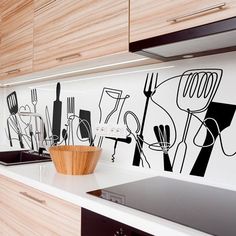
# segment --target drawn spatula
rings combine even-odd
[[[16,115],[18,112],[18,102],[16,93],[15,91],[13,92],[7,96],[7,103],[10,113],[14,118],[14,122],[17,129],[17,133],[19,141],[20,147],[23,148],[24,148],[24,146],[22,140],[22,135],[20,131],[19,123]]]
[[[61,119],[62,103],[59,99],[60,95],[60,92],[61,88],[60,83],[57,83],[56,92],[56,100],[54,101],[53,108],[53,116],[52,129],[53,139],[54,144],[55,144],[60,141],[61,125]]]
[[[81,137],[84,139],[89,139],[90,145],[91,147],[93,144],[93,139],[91,125],[91,112],[89,111],[80,109],[79,114],[80,122],[81,120],[80,129]]]
[[[190,175],[202,176],[202,178],[205,174],[211,154],[215,141],[221,132],[229,126],[230,126],[233,117],[235,112],[236,106],[234,105],[221,103],[211,102],[208,108],[207,112],[205,116],[205,124],[209,130],[206,135],[204,143],[198,156],[190,173]]]

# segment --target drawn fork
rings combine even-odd
[[[35,89],[31,89],[31,102],[34,108],[34,113],[36,113],[37,112],[36,107],[36,106],[38,102],[37,94],[37,90]],[[39,139],[39,133],[40,133],[38,129],[37,118],[36,116],[35,118],[35,133],[38,141]],[[36,143],[36,147],[38,151],[38,144],[36,141],[35,145]]]
[[[68,141],[68,146],[70,143],[70,138],[72,141],[72,145],[74,145],[73,128],[73,121],[75,117],[74,114],[75,116],[75,98],[73,97],[67,97],[67,118],[69,130]]]
[[[140,165],[142,146],[143,148],[143,133],[146,117],[148,106],[150,98],[154,95],[156,91],[157,85],[158,74],[157,73],[154,79],[154,73],[152,73],[150,77],[149,74],[147,74],[144,86],[143,92],[146,97],[146,99],[143,116],[142,120],[141,127],[139,135],[137,135],[137,141],[134,154],[133,163],[134,166],[138,166]]]

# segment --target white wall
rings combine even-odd
[[[61,129],[65,128],[65,124],[67,123],[66,112],[67,107],[66,102],[66,97],[75,97],[75,113],[79,116],[79,109],[90,110],[93,135],[100,118],[99,103],[101,96],[104,87],[118,90],[122,90],[122,98],[127,95],[131,96],[124,101],[121,99],[117,111],[110,117],[109,124],[115,124],[117,120],[122,103],[123,105],[120,116],[119,123],[124,125],[124,114],[128,111],[135,113],[141,123],[143,115],[146,98],[143,93],[144,86],[147,73],[158,73],[158,78],[157,83],[159,86],[149,102],[144,130],[144,141],[142,158],[144,163],[144,168],[149,169],[148,162],[153,170],[164,171],[163,160],[163,152],[160,147],[155,151],[150,149],[150,145],[157,142],[153,129],[153,127],[161,124],[170,126],[170,145],[172,146],[168,152],[171,163],[173,161],[178,143],[181,141],[187,117],[187,112],[179,109],[177,103],[181,107],[190,108],[202,106],[209,97],[204,98],[200,95],[198,99],[177,99],[177,92],[180,81],[180,77],[185,71],[190,70],[203,69],[207,71],[214,69],[223,69],[223,74],[219,86],[212,102],[236,105],[236,98],[235,93],[236,83],[235,77],[236,53],[229,53],[219,55],[158,64],[154,66],[147,66],[138,68],[131,70],[109,72],[109,74],[99,75],[94,75],[60,80],[61,88],[62,114]],[[234,115],[229,128],[225,129],[221,132],[221,138],[212,139],[213,148],[207,168],[203,178],[230,183],[234,183],[236,176],[236,155],[228,157],[222,152],[221,141],[226,154],[233,154],[236,150],[236,115]],[[1,113],[2,129],[6,127],[6,118],[9,114],[6,104],[6,95],[16,90],[19,106],[22,111],[29,108],[33,112],[33,107],[31,101],[31,89],[36,88],[38,97],[37,110],[45,119],[45,107],[48,106],[51,120],[52,120],[53,104],[56,97],[55,89],[58,81],[34,83],[6,88],[1,90],[1,104],[3,108],[3,113]],[[136,143],[136,125],[135,120],[129,113],[128,118],[129,128],[134,131],[129,135],[133,141],[129,144],[118,142],[116,151],[114,164],[111,160],[114,149],[114,140],[104,139],[102,146],[103,150],[102,160],[107,162],[111,165],[122,166],[133,168],[132,162]],[[206,136],[206,129],[203,127],[197,136],[196,135],[201,124],[199,119],[203,121],[206,114],[206,110],[200,113],[195,112],[192,117],[186,139],[187,147],[186,156],[182,172],[181,174],[188,176],[198,156]],[[30,145],[28,126],[31,121],[34,128],[34,120],[26,117],[20,121],[21,128],[25,134],[25,139]],[[108,96],[106,96],[107,101],[103,100],[103,114],[108,114],[115,100]],[[78,120],[76,117],[73,122],[75,139],[75,144],[81,144],[88,145],[89,141],[81,142],[76,136],[76,130],[78,126]],[[178,163],[181,165],[184,155],[176,160],[173,172],[173,177],[179,173],[180,167],[176,168]],[[223,121],[227,120],[226,111],[217,111]],[[9,141],[1,137],[2,144],[9,145]],[[19,141],[13,140],[14,146],[19,146]],[[168,112],[168,114],[159,107],[161,106]],[[194,136],[196,136],[196,142],[198,146],[194,143]],[[17,137],[12,130],[12,136]],[[175,127],[170,117],[174,120]],[[99,141],[96,137],[95,144]],[[5,132],[1,132],[2,137]]]

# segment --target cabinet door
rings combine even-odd
[[[99,236],[101,235],[108,236],[108,235],[113,236],[153,236],[149,234],[137,229],[106,217],[88,210],[83,208],[82,211],[82,235],[85,236],[93,236],[98,235],[97,232],[100,232]],[[91,221],[93,226],[91,228]]]
[[[0,78],[2,79],[20,75],[31,72],[32,70],[33,44],[33,0],[2,0],[1,3],[1,9],[2,13],[1,16],[1,45],[0,49],[1,57],[1,69]]]
[[[74,205],[36,190],[27,186],[18,183],[4,177],[0,176],[0,186],[1,184],[0,193],[0,229],[1,235],[28,235],[32,236],[37,235],[37,236],[48,235],[68,235],[80,236],[81,234],[80,230],[81,226],[81,211],[80,207]]]
[[[34,70],[39,70],[86,60],[112,54],[128,51],[128,0],[122,0],[113,1],[107,0],[101,0],[97,1],[91,0],[35,0],[34,21]]]
[[[156,36],[184,29],[193,27],[228,18],[236,16],[236,0],[207,0],[209,1],[201,0],[145,0],[147,1],[139,0],[130,0],[130,42],[134,42],[139,40]]]

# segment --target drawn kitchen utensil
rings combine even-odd
[[[138,148],[140,152],[140,158],[142,166],[143,168],[144,166],[144,161],[145,161],[149,168],[150,168],[150,165],[145,156],[142,149],[141,150],[140,141],[138,138],[138,134],[140,131],[140,123],[138,118],[135,113],[134,113],[131,111],[126,111],[123,118],[124,122],[124,123],[126,126],[127,131],[134,137],[136,145]],[[144,159],[141,157],[141,153],[144,158]]]
[[[67,144],[67,142],[68,134],[66,129],[63,129],[62,132],[62,137],[65,143],[66,146]]]
[[[17,128],[17,133],[19,141],[20,147],[23,148],[24,148],[24,146],[22,140],[22,134],[21,134],[19,125],[18,120],[16,116],[16,115],[18,112],[18,104],[16,92],[15,91],[13,92],[7,96],[7,103],[9,110],[10,114],[13,116],[15,125]]]
[[[29,116],[19,116],[19,120],[26,126],[27,129],[28,127],[31,122],[31,117]],[[18,110],[21,114],[22,111],[23,113],[26,112],[31,113],[31,109],[29,105],[27,104],[24,106],[20,106]]]
[[[111,118],[118,109],[119,104],[122,93],[122,90],[120,90],[109,88],[103,88],[102,94],[98,105],[100,114],[99,123],[102,124],[107,124]],[[98,146],[101,147],[103,139],[103,137],[100,137],[98,142]]]
[[[82,139],[88,139],[90,143],[90,146],[94,145],[93,144],[93,139],[91,125],[91,112],[87,110],[83,110],[81,108],[79,112],[80,124],[80,132]]]
[[[8,133],[8,137],[10,144],[11,148],[13,146],[12,141],[11,134],[10,130],[9,119],[7,119],[7,127]]]
[[[47,145],[47,135],[46,126],[44,122],[43,126],[44,134],[43,133],[44,137],[43,137]]]
[[[112,155],[112,159],[111,159],[113,163],[115,161],[115,157],[117,145],[118,142],[127,143],[127,144],[131,143],[132,139],[131,137],[121,138],[107,137],[106,138],[108,139],[115,140],[114,147],[113,151],[114,150]]]
[[[73,97],[67,97],[67,113],[68,129],[68,145],[72,144],[73,145],[74,145],[73,128],[73,121],[75,117],[75,98]]]
[[[31,123],[29,126],[29,131],[31,143],[31,150],[34,150],[33,139],[33,134],[34,136],[32,125]]]
[[[47,134],[49,138],[52,138],[52,127],[51,120],[48,108],[48,106],[46,106],[45,109],[45,114],[46,120],[47,130],[46,134]]]
[[[31,102],[33,106],[34,110],[34,113],[38,113],[37,112],[36,106],[38,102],[37,94],[37,90],[35,89],[31,89]],[[35,121],[35,133],[37,141],[36,144],[36,148],[38,151],[38,144],[40,137],[40,132],[38,128],[37,118],[36,116],[34,117]]]
[[[168,152],[170,147],[170,127],[167,125],[159,125],[154,127],[154,132],[156,136],[157,140],[159,144],[162,149],[163,153],[164,165],[164,170],[172,172],[172,167],[169,156]]]
[[[177,92],[177,98],[176,100],[178,108],[183,111],[187,112],[187,118],[184,129],[182,139],[177,146],[177,147],[172,165],[174,171],[182,172],[186,156],[187,149],[187,145],[186,140],[193,112],[194,113],[200,113],[206,110],[214,97],[220,83],[223,71],[220,69],[198,69],[194,70],[189,70],[183,73],[180,80]]]
[[[56,88],[56,100],[54,101],[53,108],[53,116],[52,127],[53,141],[54,139],[53,143],[56,144],[60,141],[61,127],[61,120],[62,102],[58,99],[60,99],[60,93],[61,87],[59,82],[58,81]]]
[[[140,132],[137,137],[138,143],[136,143],[136,145],[133,160],[133,165],[135,166],[139,166],[140,164],[141,155],[141,151],[143,147],[143,141],[144,139],[143,134],[145,123],[147,112],[149,101],[152,95],[154,95],[157,87],[157,83],[158,75],[157,73],[154,79],[154,73],[152,73],[150,77],[149,74],[147,74],[145,83],[144,87],[143,92],[146,98],[146,100],[143,115]]]
[[[233,105],[221,103],[211,102],[208,108],[207,112],[205,116],[204,122],[207,128],[208,128],[203,146],[198,156],[190,173],[190,175],[203,176],[204,176],[207,168],[214,145],[217,138],[223,130],[230,126],[232,120],[235,112],[236,106],[236,105]]]

